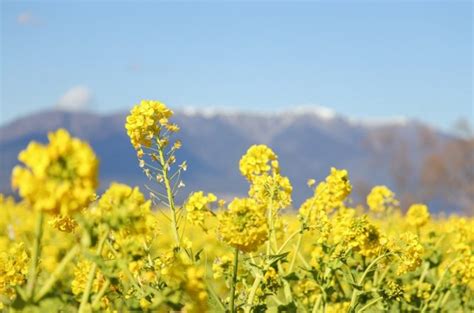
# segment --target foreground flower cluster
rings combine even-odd
[[[20,164],[12,172],[12,188],[20,193],[21,201],[0,194],[0,309],[6,312],[124,312],[133,311],[166,312],[378,312],[382,311],[429,312],[469,312],[474,310],[474,219],[465,217],[434,217],[425,204],[414,204],[408,208],[401,208],[395,194],[385,186],[375,186],[367,196],[366,203],[356,204],[351,199],[352,186],[347,170],[331,168],[323,181],[307,180],[313,194],[297,208],[292,201],[292,186],[274,151],[264,145],[252,145],[238,163],[240,172],[249,185],[247,196],[225,201],[206,191],[192,192],[182,204],[175,203],[176,195],[184,185],[181,176],[187,169],[187,162],[177,163],[176,153],[181,147],[181,142],[175,138],[180,128],[171,122],[173,112],[159,101],[143,101],[132,109],[125,126],[138,159],[138,165],[150,181],[144,189],[113,182],[103,194],[96,194],[98,161],[90,146],[61,129],[49,135],[49,144],[30,143],[19,155]]]

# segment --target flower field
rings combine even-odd
[[[18,155],[20,163],[12,172],[11,183],[21,200],[0,195],[0,309],[6,312],[330,312],[474,312],[474,218],[432,216],[427,205],[416,203],[406,208],[401,207],[394,193],[387,186],[374,186],[364,203],[355,203],[351,198],[352,186],[349,173],[343,169],[330,168],[324,181],[316,181],[309,176],[308,185],[313,194],[298,208],[292,202],[292,184],[279,164],[277,155],[266,145],[252,145],[235,165],[249,185],[247,197],[224,200],[206,191],[196,191],[188,195],[185,203],[176,203],[176,196],[184,185],[182,178],[188,169],[185,160],[178,160],[175,153],[183,146],[179,138],[179,125],[173,124],[173,112],[160,101],[142,101],[131,110],[124,124],[137,155],[137,164],[150,181],[143,187],[128,186],[123,182],[112,183],[103,194],[97,194],[99,162],[90,146],[62,129],[49,134],[47,144],[32,142]]]

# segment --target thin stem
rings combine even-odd
[[[390,269],[390,267],[388,264],[380,277],[379,277],[376,283],[377,286],[381,283],[387,274]]]
[[[270,200],[270,204],[268,209],[267,218],[268,223],[269,227],[269,234],[267,244],[267,256],[269,256],[271,254],[272,250],[272,241],[274,232],[273,217],[273,209],[272,200]]]
[[[36,221],[35,232],[35,237],[32,254],[28,280],[27,287],[27,297],[30,301],[33,298],[38,274],[38,265],[41,253],[41,241],[43,232],[44,212],[40,211]]]
[[[378,257],[373,260],[366,269],[361,277],[358,282],[358,285],[361,286],[364,281],[366,276],[369,272],[369,271],[379,260],[392,254],[393,253],[385,253]],[[356,301],[359,294],[359,290],[353,290],[350,306],[349,312],[353,312],[355,308],[356,304]]]
[[[144,293],[140,285],[133,276],[133,275],[126,264],[123,264],[121,267],[127,276],[127,277],[132,283],[132,284],[137,291],[138,291],[143,297]],[[117,260],[119,257],[119,256],[117,252],[110,242],[107,241],[107,245],[110,250],[110,251],[114,256]]]
[[[427,261],[423,266],[423,271],[421,275],[420,276],[418,283],[421,284],[424,280],[428,272],[429,268],[429,264]]]
[[[438,310],[439,308],[439,306],[444,307],[449,298],[451,291],[452,290],[448,290],[442,298],[440,296],[440,299],[442,299],[441,303],[437,305],[435,309]]]
[[[360,313],[367,309],[368,308],[381,300],[382,300],[383,297],[379,297],[375,299],[370,302],[359,310],[358,313]]]
[[[247,313],[251,312],[251,309],[253,305],[254,300],[257,289],[259,286],[262,279],[262,277],[261,275],[257,275],[251,288],[247,302],[247,306],[245,309],[245,313]]]
[[[239,252],[237,248],[235,248],[234,255],[234,265],[232,281],[231,288],[230,310],[231,313],[232,313],[236,312],[234,303],[235,301],[235,286],[237,281],[238,263],[238,256]]]
[[[100,301],[104,295],[110,285],[110,281],[111,280],[107,279],[95,297],[91,305],[93,310],[97,310],[100,303]]]
[[[300,232],[295,250],[291,260],[291,262],[287,273],[289,274],[290,273],[293,271],[296,261],[297,256],[302,242],[303,233]]]
[[[176,217],[176,212],[173,193],[168,175],[168,167],[165,160],[163,149],[160,145],[158,145],[159,151],[159,156],[161,165],[163,168],[162,172],[166,190],[167,192],[167,196],[169,204],[169,206],[172,212],[171,213],[172,224],[173,232],[178,249],[180,246],[180,237],[178,231],[178,227]]]
[[[318,312],[319,307],[322,299],[322,295],[319,295],[317,300],[314,305],[312,311],[312,313],[314,313]]]
[[[294,232],[289,236],[288,237],[282,245],[278,250],[276,253],[277,255],[280,254],[281,254],[284,249],[293,238],[300,233],[301,233],[301,230],[298,230]]]
[[[207,284],[209,293],[211,294],[213,299],[216,301],[220,308],[222,312],[224,312],[226,311],[225,306],[214,289],[210,283]]]
[[[391,253],[387,253],[378,257],[371,262],[364,272],[358,283],[360,285],[362,285],[363,281],[364,281],[366,276],[369,272],[369,271],[377,262],[383,258],[388,256],[392,254]]]
[[[79,245],[75,245],[63,258],[56,268],[37,294],[36,294],[34,298],[34,302],[38,302],[49,292],[56,282],[60,277],[66,267],[78,253],[80,249]]]
[[[424,313],[428,308],[430,302],[434,297],[438,290],[441,286],[442,281],[443,281],[446,274],[451,266],[459,260],[459,258],[456,258],[448,265],[442,275],[439,279],[434,289],[429,298],[425,303],[422,308],[421,313]]]
[[[91,268],[88,275],[88,279],[85,288],[78,311],[79,313],[83,313],[86,308],[87,303],[88,305],[90,295],[95,277],[97,269],[97,263],[94,262],[91,266]],[[98,257],[102,254],[103,247],[108,237],[108,231],[106,231],[104,235],[99,242],[96,253]]]

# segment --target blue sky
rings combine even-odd
[[[43,2],[2,1],[1,72],[1,123],[32,112],[57,106],[76,109],[85,108],[105,112],[128,109],[142,98],[158,99],[175,108],[184,106],[233,108],[257,110],[282,109],[297,105],[322,105],[349,116],[366,118],[400,116],[413,117],[447,129],[459,116],[473,120],[472,2],[447,1],[437,2],[385,1],[381,2],[341,1],[303,2],[129,2],[123,1]]]

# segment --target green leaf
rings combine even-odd
[[[297,312],[297,308],[295,303],[293,301],[289,303],[284,305],[279,305],[277,309],[279,311],[277,312],[295,313]]]
[[[287,280],[288,281],[298,281],[300,279],[295,272],[293,272],[283,277],[283,279]]]

